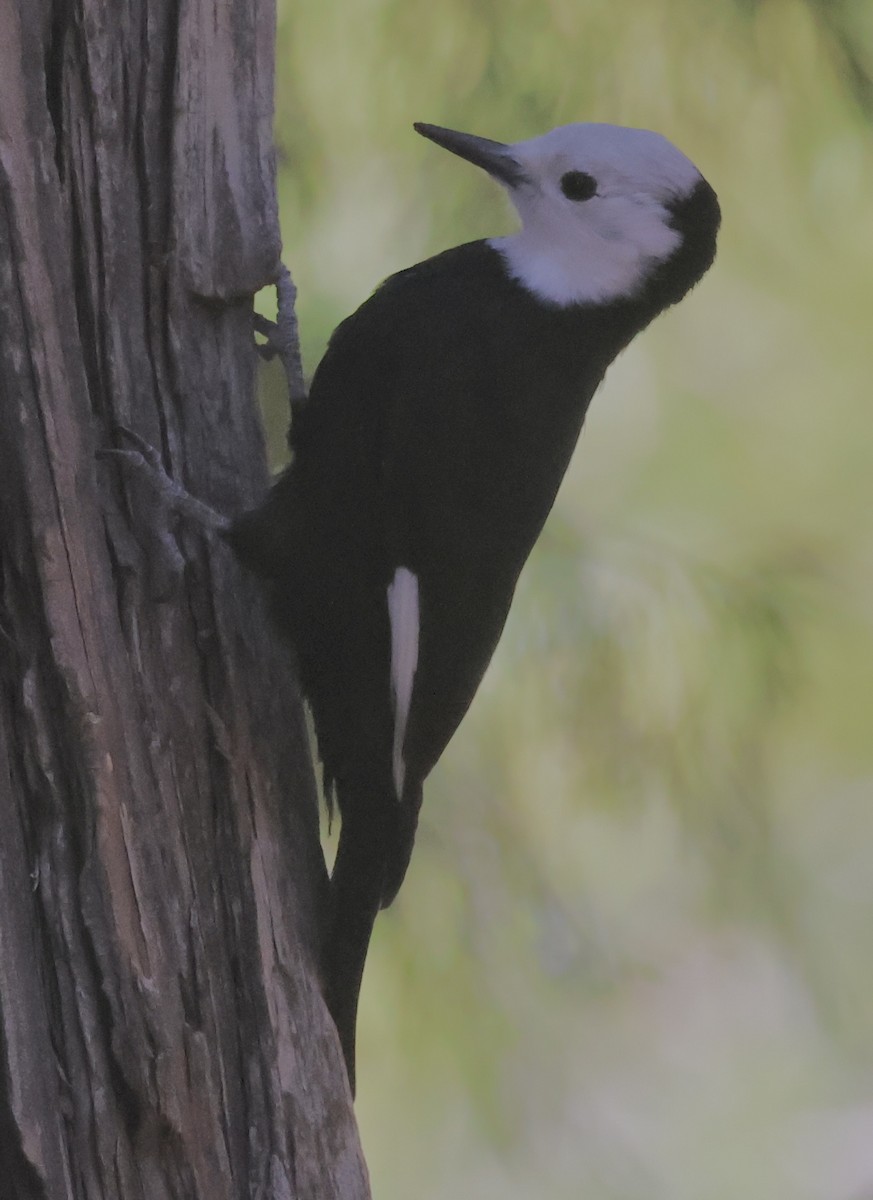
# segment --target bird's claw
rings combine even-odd
[[[126,470],[133,470],[149,487],[160,508],[175,513],[209,533],[222,532],[228,528],[228,519],[191,494],[178,482],[169,475],[156,448],[128,427],[119,424],[114,427],[117,434],[132,443],[135,448],[107,447],[97,451],[98,458],[115,462]]]
[[[256,342],[256,350],[260,357],[267,361],[271,361],[276,355],[281,353],[281,349],[278,343],[278,324],[270,320],[256,311],[253,315],[255,332],[267,339],[263,342]]]
[[[259,313],[254,313],[254,331],[267,340],[256,343],[257,352],[267,362],[279,356],[288,382],[290,404],[292,412],[307,400],[299,345],[299,333],[295,308],[296,289],[289,271],[282,265],[275,283],[277,296],[277,317],[275,323]]]
[[[130,442],[152,470],[161,474],[166,474],[161,458],[156,448],[132,429],[118,422],[114,427],[117,434]],[[106,453],[110,454],[117,453],[130,456],[130,451],[107,449]]]

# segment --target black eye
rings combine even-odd
[[[578,171],[570,171],[563,175],[560,182],[561,190],[566,197],[575,201],[585,201],[597,194],[597,181],[589,173]]]

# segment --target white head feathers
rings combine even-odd
[[[670,204],[690,195],[702,178],[695,165],[663,136],[649,131],[602,124],[574,124],[556,128],[545,135],[506,147],[523,171],[525,180],[507,189],[523,223],[521,231],[490,242],[503,254],[514,277],[541,298],[558,305],[585,302],[602,302],[634,293],[655,264],[665,261],[678,247],[682,234],[672,225]],[[590,177],[597,190],[586,200],[571,199],[562,188],[562,181],[578,173]]]

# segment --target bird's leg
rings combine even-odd
[[[230,525],[229,520],[189,493],[167,473],[155,448],[130,429],[118,424],[115,428],[119,439],[130,443],[130,448],[108,447],[97,450],[97,457],[103,461],[116,463],[130,480],[132,506],[136,524],[145,542],[146,559],[151,580],[150,591],[156,600],[167,600],[176,594],[186,561],[173,532],[172,515],[180,516],[209,538],[223,537]],[[118,525],[118,519],[114,509],[107,509],[107,518],[116,546],[122,546],[128,535]]]
[[[289,403],[292,414],[307,400],[300,351],[299,331],[296,313],[296,288],[288,269],[282,264],[276,279],[277,307],[277,320],[273,322],[256,312],[254,316],[254,328],[256,333],[263,336],[266,340],[257,344],[257,351],[267,362],[278,356],[282,362],[289,390]]]
[[[97,452],[99,458],[116,462],[126,470],[134,473],[149,487],[162,514],[175,513],[209,534],[221,534],[229,528],[229,519],[189,493],[181,484],[167,473],[156,449],[131,429],[118,424],[115,429],[123,438],[131,443],[133,448],[104,448]]]
[[[373,789],[372,784],[351,797],[346,791],[347,808],[341,822],[339,844],[330,882],[330,922],[323,963],[325,975],[325,998],[337,1030],[346,1066],[351,1092],[355,1095],[355,1052],[358,999],[372,930],[381,905],[385,875],[385,849],[394,809],[384,803],[387,785]]]

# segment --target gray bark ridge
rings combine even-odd
[[[0,1178],[15,1199],[228,1200],[244,1197],[362,1199],[370,1195],[338,1044],[319,989],[318,928],[326,887],[310,752],[290,655],[269,627],[259,593],[224,549],[181,527],[176,532],[181,574],[165,576],[141,493],[96,454],[120,422],[159,448],[168,471],[221,511],[234,512],[256,500],[266,486],[263,439],[256,408],[251,296],[280,273],[271,125],[274,13],[268,0],[160,0],[109,7],[94,0],[0,2]]]

